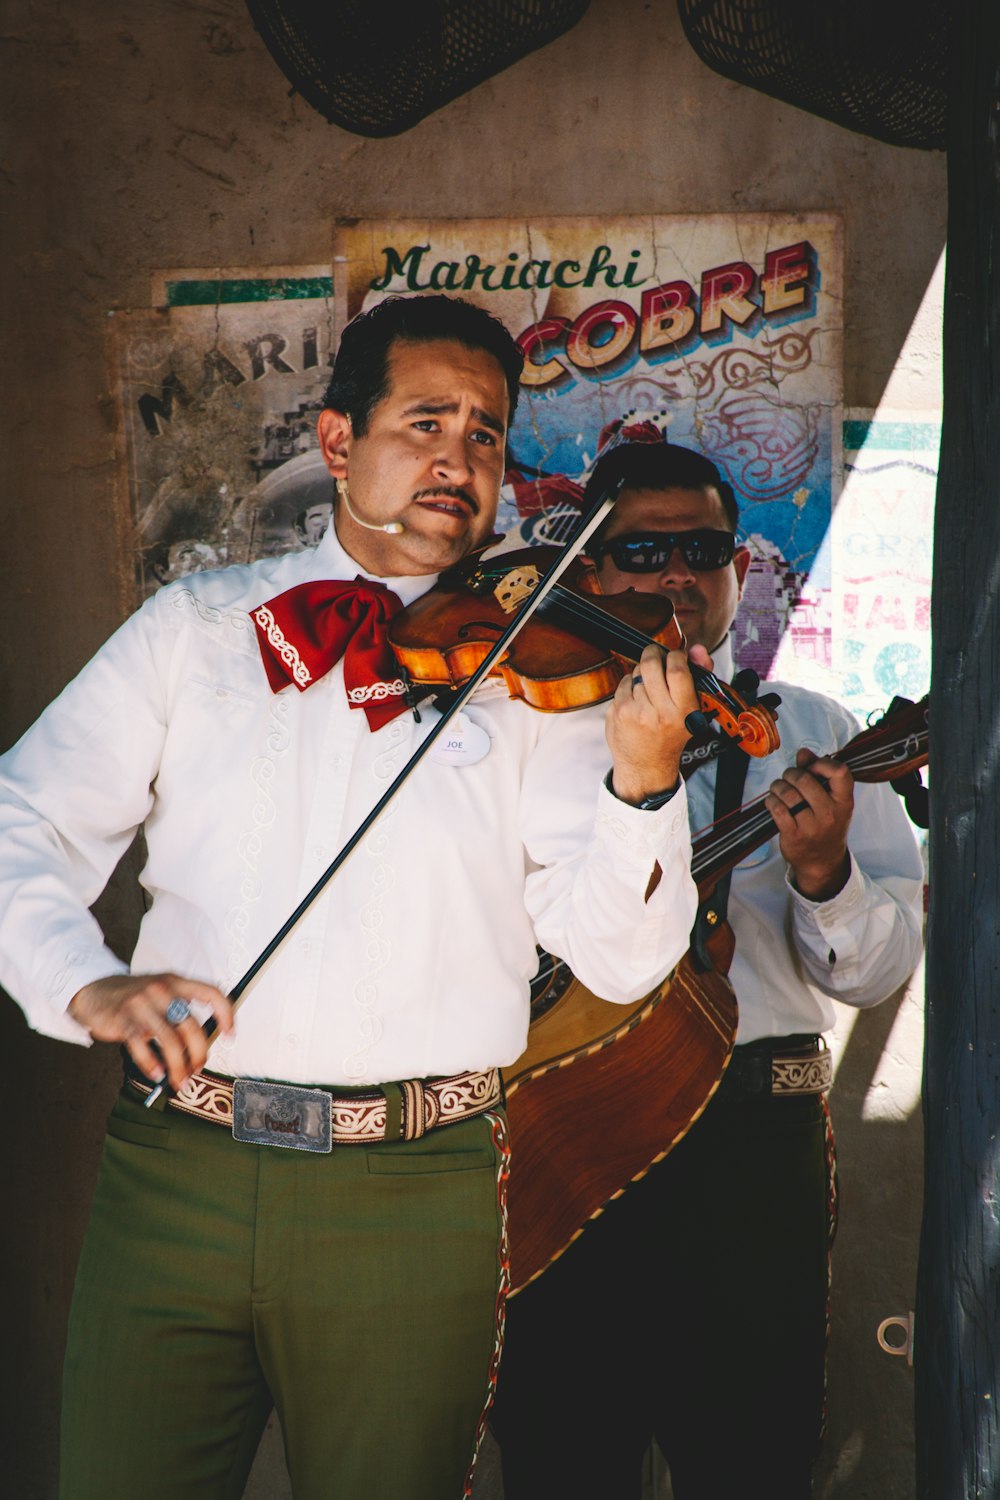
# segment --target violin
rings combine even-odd
[[[488,674],[502,680],[510,695],[543,712],[563,712],[607,700],[650,643],[668,650],[684,649],[685,640],[668,597],[632,590],[603,595],[593,563],[577,556],[547,594],[531,619]],[[392,619],[388,632],[389,644],[414,687],[461,688],[479,668],[514,615],[536,589],[553,556],[553,548],[544,545],[484,556],[478,553],[442,575],[435,587]],[[780,744],[774,716],[767,704],[719,680],[713,672],[690,663],[701,712],[688,718],[692,732],[721,730],[748,755],[767,756]]]

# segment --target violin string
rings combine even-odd
[[[592,620],[596,614],[606,627],[611,641],[610,649],[622,655],[634,657],[637,662],[647,644],[662,645],[651,636],[619,620],[600,605],[587,600],[581,603],[580,596],[561,585],[556,585],[550,592],[549,599],[554,599],[570,618],[583,621]],[[690,667],[695,684],[717,696],[737,710],[742,709],[742,704],[737,704],[713,672],[691,662]]]
[[[691,871],[696,881],[703,879],[713,868],[716,863],[725,863],[733,853],[739,858],[753,850],[760,842],[756,835],[764,834],[768,837],[776,825],[770,815],[758,806],[754,816],[739,827],[729,829],[720,837],[709,837],[704,846],[693,848]]]
[[[763,797],[743,805],[723,818],[699,831],[693,838],[692,874],[697,879],[703,879],[717,863],[725,863],[733,853],[749,852],[758,845],[757,836],[776,828],[774,820],[764,807]],[[901,751],[909,751],[905,759],[912,759],[916,747],[918,758],[926,745],[926,734],[914,731],[884,746],[864,747],[852,754],[848,748],[834,756],[855,773],[867,773],[869,778],[876,772],[893,769],[901,765]]]
[[[573,591],[557,584],[550,593],[549,599],[555,599],[571,618],[583,621],[599,616],[602,622],[607,628],[614,642],[612,649],[620,649],[620,654],[626,655],[636,647],[636,660],[648,644],[657,644],[652,637],[618,619],[599,604],[581,600]]]
[[[884,746],[866,747],[853,754],[847,746],[844,751],[832,752],[831,757],[845,765],[855,773],[864,772],[869,779],[878,771],[893,769],[914,758],[921,758],[926,748],[926,734],[914,731]],[[695,839],[731,822],[761,805],[762,799],[755,799],[742,804],[716,822],[708,824],[694,835]],[[909,752],[903,756],[902,751]]]
[[[855,773],[866,773],[869,779],[878,771],[893,769],[901,764],[901,757],[894,752],[895,745],[871,749],[857,756],[838,755],[834,756]],[[738,827],[741,832],[745,830],[748,817],[752,818],[763,806],[763,797],[746,802],[717,821],[707,825],[694,835],[695,839],[710,836],[713,831],[721,831],[723,838],[731,828]],[[898,740],[896,744],[903,747],[910,745],[914,739],[919,747],[922,736],[914,735]]]
[[[898,741],[896,747],[890,747],[886,750],[872,750],[864,754],[845,762],[853,771],[872,771],[901,766],[907,761],[921,756],[926,748],[926,735],[912,734]],[[900,753],[890,753],[897,747]]]

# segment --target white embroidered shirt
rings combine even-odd
[[[306,691],[268,687],[249,613],[264,601],[309,578],[354,578],[359,572],[330,529],[316,550],[186,578],[159,591],[123,626],[0,764],[0,977],[38,1031],[79,1042],[89,1037],[65,1012],[72,995],[92,979],[123,970],[87,910],[142,823],[149,853],[141,879],[149,899],[132,962],[134,972],[175,971],[231,989],[364,817],[430,726],[432,708],[418,725],[409,711],[373,735],[362,710],[348,708],[340,665]],[[616,800],[601,784],[610,762],[601,707],[559,715],[539,714],[489,687],[465,712],[490,735],[491,751],[474,765],[449,765],[428,757],[247,993],[233,1039],[219,1038],[209,1064],[224,1074],[353,1085],[508,1064],[524,1049],[536,940],[565,959],[594,991],[621,1002],[640,996],[662,977],[685,950],[695,905],[684,790],[655,812],[634,809]],[[425,577],[383,579],[407,604],[435,581]],[[647,902],[647,883],[657,860],[664,876]]]

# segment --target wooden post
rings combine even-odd
[[[995,1500],[1000,1493],[1000,6],[996,0],[966,0],[954,7],[948,145],[949,216],[944,328],[944,416],[935,526],[932,682],[930,722],[932,805],[924,1098],[926,1185],[916,1312],[917,1489],[920,1500]]]

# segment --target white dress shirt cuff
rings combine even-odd
[[[868,901],[868,882],[853,857],[845,886],[827,901],[813,901],[798,891],[793,882],[791,869],[786,870],[785,881],[792,895],[794,928],[798,942],[813,955],[815,961],[838,969],[843,977],[858,961],[857,921]]]
[[[615,868],[651,871],[652,865],[662,856],[669,858],[674,850],[678,836],[687,831],[688,819],[686,794],[683,782],[679,784],[673,796],[658,809],[643,809],[623,801],[611,792],[605,780],[600,787],[595,829]]]
[[[68,1008],[73,998],[82,988],[98,979],[129,972],[128,966],[105,950],[99,954],[70,954],[65,957],[54,979],[54,997],[51,1004],[28,1008],[29,1023],[42,1034],[83,1045],[90,1045],[93,1039],[89,1031],[69,1015]]]
[[[793,873],[790,866],[785,870],[785,882],[792,894],[796,908],[804,914],[808,913],[821,928],[847,920],[854,915],[865,897],[865,881],[855,860],[849,854],[850,866],[848,877],[843,887],[833,896],[827,900],[813,900],[801,893],[794,884]]]

